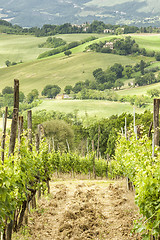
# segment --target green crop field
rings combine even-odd
[[[131,113],[133,113],[133,106],[132,106],[128,103],[113,102],[101,100],[44,100],[42,104],[37,107],[33,109],[33,111],[45,109],[49,111],[51,110],[58,111],[66,113],[72,113],[76,111],[79,117],[83,117],[87,116],[87,115],[91,117],[104,118],[108,117],[114,114],[118,114],[118,115],[124,112]],[[139,113],[144,111],[144,109],[138,109],[137,107],[136,112]]]

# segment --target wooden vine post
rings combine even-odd
[[[23,124],[24,120],[23,122],[23,116],[19,116],[18,119],[18,137],[19,151],[20,151],[21,140],[23,132]]]
[[[31,153],[32,151],[32,112],[30,109],[27,113],[28,121],[27,120],[28,128],[28,148]],[[34,195],[31,202],[33,210],[35,207],[36,209],[36,200],[35,195]]]
[[[96,179],[96,175],[95,166],[95,158],[94,145],[94,140],[92,140],[92,150],[94,154],[93,159],[93,175],[94,179]]]
[[[32,151],[32,111],[30,111],[32,110],[28,111],[28,122],[27,120],[28,126],[28,145],[29,151]]]
[[[3,117],[3,131],[2,135],[1,148],[2,148],[1,155],[2,164],[4,164],[4,154],[5,146],[6,132],[7,121],[8,107],[6,107],[5,110],[5,115]]]
[[[152,156],[153,158],[155,154],[154,153],[154,149],[155,145],[158,146],[159,146],[159,135],[160,137],[159,132],[159,111],[160,103],[160,99],[154,99],[153,108],[153,123],[154,131],[152,143]],[[151,240],[153,239],[154,240],[156,239],[156,237],[152,236],[151,235]],[[157,238],[159,239],[160,239],[160,237]]]
[[[15,79],[14,82],[14,106],[12,119],[11,130],[10,140],[9,149],[9,156],[14,153],[15,144],[16,140],[17,127],[18,119],[19,103],[19,80]]]
[[[160,103],[160,99],[154,99],[154,105],[153,114],[153,118],[154,134],[154,144],[157,146],[159,146],[159,111]]]
[[[99,161],[100,154],[100,150],[99,152],[100,146],[100,126],[98,126],[98,139],[97,152],[97,158]]]
[[[18,120],[19,103],[19,80],[15,79],[14,82],[14,106],[12,119],[11,130],[10,140],[9,147],[9,157],[12,154],[14,154],[14,151],[16,139],[17,128]],[[7,227],[7,236],[6,240],[11,240],[12,236],[13,225],[13,221],[11,220]]]

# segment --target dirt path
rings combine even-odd
[[[137,236],[129,236],[133,225],[133,221],[137,216],[137,209],[134,203],[134,195],[126,190],[124,182],[117,182],[82,180],[71,180],[69,181],[52,182],[51,187],[51,194],[47,201],[45,198],[40,201],[38,209],[31,215],[29,223],[29,236],[24,239],[32,240],[30,239],[39,240],[85,240],[89,239],[96,240],[128,240],[141,239]]]

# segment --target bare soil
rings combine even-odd
[[[133,226],[133,222],[138,216],[138,210],[134,202],[134,193],[127,191],[125,181],[87,180],[64,180],[66,181],[51,182],[51,194],[47,199],[44,197],[40,200],[38,208],[31,214],[27,230],[29,235],[21,237],[20,235],[16,235],[13,239],[44,240],[86,240],[90,239],[95,240],[129,240],[142,239],[137,235],[131,235],[131,231]]]

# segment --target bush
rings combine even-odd
[[[2,91],[2,93],[3,95],[8,94],[12,94],[14,91],[12,87],[6,86]]]
[[[49,98],[55,98],[57,94],[59,94],[61,90],[61,88],[57,85],[46,85],[43,90],[42,92],[42,96],[47,96]]]

